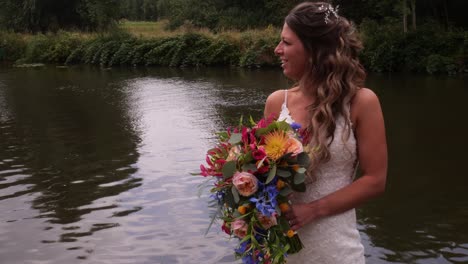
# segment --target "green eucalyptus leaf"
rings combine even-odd
[[[236,170],[236,161],[229,161],[224,164],[222,169],[223,179],[226,179],[224,180],[231,178],[234,174]]]
[[[305,174],[303,173],[296,173],[294,177],[294,184],[297,185],[303,183],[304,183],[305,179]]]
[[[235,210],[233,214],[234,219],[235,218],[237,218],[241,217],[241,215],[238,210]]]
[[[306,190],[306,186],[304,182],[303,183],[292,185],[293,190],[299,192],[305,192]]]
[[[242,138],[242,134],[240,133],[232,133],[230,138],[228,142],[228,143],[232,144],[236,144],[240,142],[241,142]]]
[[[306,171],[306,169],[304,168],[299,168],[297,171],[297,173],[304,174]]]
[[[231,190],[234,200],[235,203],[238,204],[240,200],[239,194],[238,191],[235,186],[232,186]]]
[[[255,164],[251,163],[246,163],[248,164],[244,164],[242,167],[242,171],[247,171],[251,170],[253,172],[257,171],[257,168]]]
[[[237,207],[236,206],[232,192],[227,191],[225,197],[224,195],[224,200],[228,207],[233,208]]]
[[[287,178],[291,176],[292,175],[290,171],[278,169],[276,173],[279,176],[283,178]]]
[[[290,226],[288,222],[285,218],[279,218],[280,222],[279,220],[279,225],[282,231],[283,232],[287,232],[290,228]]]
[[[285,196],[285,197],[292,193],[293,192],[291,188],[287,187],[283,188],[279,193],[281,196]]]
[[[303,167],[308,167],[310,164],[310,159],[309,155],[305,152],[300,153],[297,157],[297,160],[300,166]]]
[[[270,169],[267,179],[265,182],[265,184],[267,184],[271,182],[274,178],[276,175],[277,167],[276,169],[276,164],[273,164],[271,168]]]

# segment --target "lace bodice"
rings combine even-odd
[[[361,243],[359,233],[356,227],[356,219],[355,210],[353,209],[340,214],[324,218],[303,227],[298,231],[300,237],[305,247],[297,254],[288,256],[288,263],[347,264],[351,264],[364,263],[364,249]],[[319,199],[344,187],[352,183],[357,165],[357,142],[351,129],[349,137],[344,137],[345,125],[345,118],[342,116],[338,116],[336,127],[334,134],[334,139],[329,148],[331,158],[329,161],[318,166],[312,177],[306,180],[306,192],[302,193],[295,193],[292,198],[292,203],[307,203]],[[287,106],[287,91],[285,91],[285,99],[279,116],[279,120],[284,120],[291,124],[294,120],[290,115]]]

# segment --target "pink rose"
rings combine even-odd
[[[258,213],[257,216],[258,219],[264,229],[268,229],[273,226],[277,225],[277,222],[276,215],[273,215],[269,217],[262,214]]]
[[[247,223],[244,220],[240,219],[236,219],[231,223],[231,227],[235,235],[240,238],[244,238],[245,237],[247,233],[248,227]]]
[[[303,152],[303,144],[297,139],[293,137],[290,137],[288,140],[288,146],[286,152],[289,153],[293,153],[292,157],[293,156],[295,156]]]
[[[236,172],[233,177],[232,181],[237,190],[238,190],[239,194],[246,197],[251,195],[255,193],[258,189],[258,184],[257,179],[253,174],[246,172]]]

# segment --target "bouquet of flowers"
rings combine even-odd
[[[235,251],[235,256],[242,259],[244,263],[285,263],[287,254],[297,253],[303,246],[296,232],[292,230],[283,214],[289,210],[290,202],[287,196],[294,191],[305,192],[305,173],[310,161],[309,156],[304,147],[305,139],[301,134],[302,130],[299,124],[294,123],[290,125],[284,121],[277,121],[272,118],[263,119],[256,123],[251,117],[248,125],[243,125],[242,117],[239,126],[223,132],[218,133],[219,139],[216,146],[207,152],[206,161],[207,165],[200,165],[201,172],[197,174],[214,179],[214,185],[211,189],[212,204],[216,209],[211,222],[210,227],[215,219],[223,220],[222,230],[226,233],[239,239],[239,244]]]

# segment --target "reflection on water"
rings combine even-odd
[[[208,224],[207,195],[197,198],[198,186],[204,179],[190,176],[203,161],[204,153],[214,141],[213,132],[236,123],[241,115],[260,118],[267,95],[277,89],[287,88],[288,84],[279,70],[195,69],[125,69],[101,70],[94,68],[77,68],[63,69],[0,69],[0,247],[1,263],[78,263],[84,261],[92,263],[235,263],[231,250],[235,243],[215,228],[203,237]],[[385,114],[389,145],[390,162],[387,194],[358,209],[359,227],[369,263],[468,263],[468,201],[465,197],[468,187],[461,165],[465,159],[467,128],[458,126],[467,111],[463,104],[468,95],[460,79],[417,76],[374,76],[370,77],[368,83],[380,96]]]

